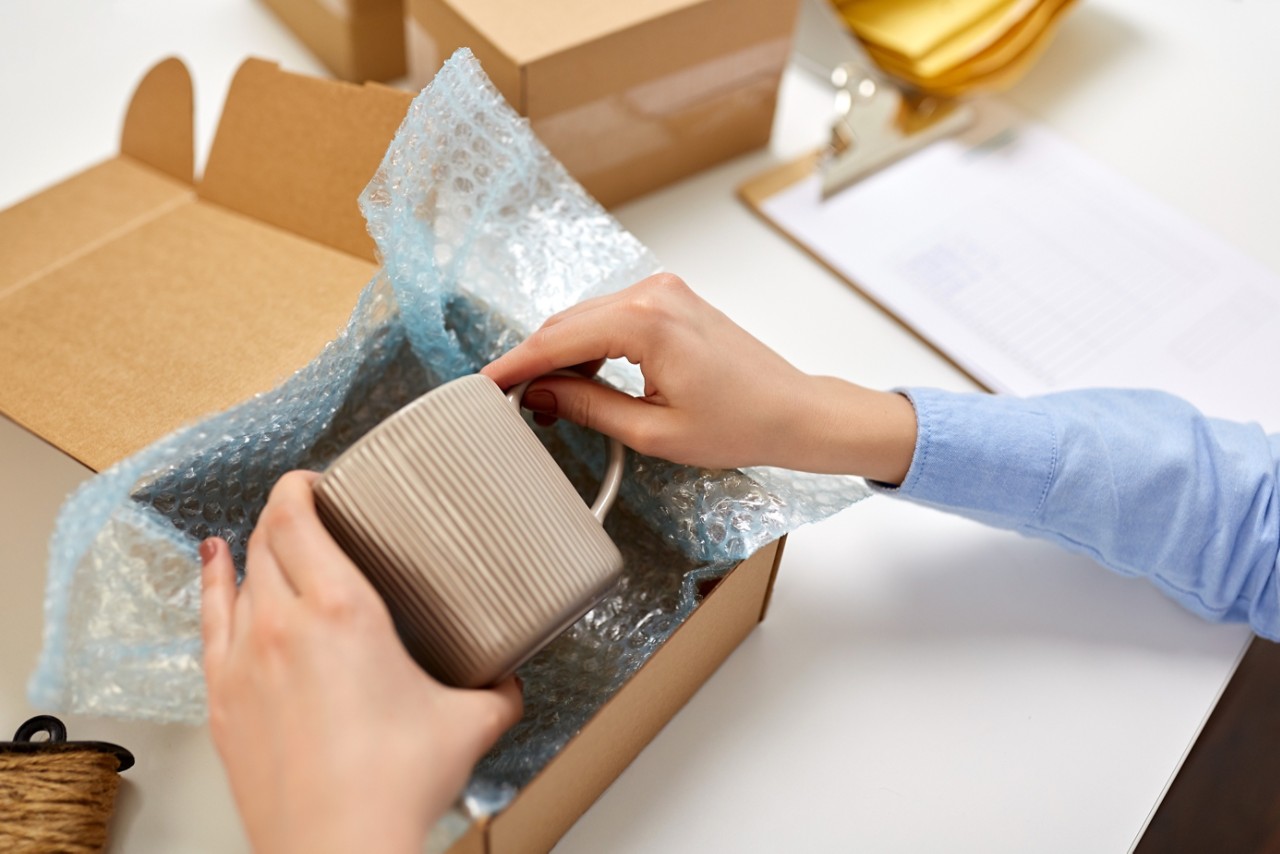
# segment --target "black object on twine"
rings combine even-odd
[[[12,742],[0,742],[0,753],[66,752],[80,750],[86,750],[112,754],[118,761],[117,772],[123,772],[134,765],[135,759],[131,752],[121,746],[109,743],[93,741],[66,742],[66,728],[62,721],[51,715],[39,715],[29,719],[18,728]],[[47,740],[33,741],[32,737],[42,732],[48,735]]]

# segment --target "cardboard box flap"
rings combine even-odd
[[[128,107],[121,137],[121,153],[188,184],[194,183],[194,101],[192,81],[187,67],[177,58],[168,58],[151,69],[139,84]]]
[[[90,168],[0,213],[0,228],[4,249],[0,254],[0,315],[4,312],[7,301],[35,281],[128,230],[178,204],[195,200],[192,188],[122,155]]]
[[[200,200],[191,183],[191,79],[181,63],[168,59],[145,77],[128,109],[120,154],[0,213],[0,231],[8,251],[0,253],[0,412],[88,466],[100,470],[199,416],[227,407],[271,387],[309,361],[344,324],[359,292],[375,270],[366,236],[364,258],[296,229],[280,229],[224,205]],[[294,182],[312,180],[337,193],[325,167],[345,178],[353,225],[360,220],[354,198],[374,170],[408,102],[408,94],[341,88],[381,107],[376,112],[384,126],[374,131],[354,108],[326,116],[321,103],[310,116],[319,125],[343,125],[363,119],[366,138],[350,133],[351,153],[334,148],[329,166],[314,166],[309,174],[287,164],[282,168]],[[267,129],[265,156],[281,159],[287,149],[277,138],[280,115],[257,114],[241,96],[231,125],[258,123]],[[277,205],[320,208],[326,200],[308,187],[275,183],[259,188],[261,194],[281,193]],[[255,180],[253,169],[229,170],[224,159],[224,186],[236,191],[236,180]],[[295,79],[259,62],[273,80]],[[326,93],[341,87],[315,80]],[[304,99],[299,94],[275,92],[277,97]]]
[[[178,59],[168,59],[151,69],[138,85],[128,108],[121,137],[121,155],[92,167],[0,212],[0,234],[5,234],[5,251],[0,253],[0,310],[5,299],[52,271],[180,203],[193,199],[193,99],[191,78],[185,66]]]
[[[358,195],[374,174],[413,97],[409,93],[374,84],[361,86],[291,74],[268,62],[251,58],[240,67],[231,85],[203,178],[197,187],[200,197],[366,260],[374,260],[375,250],[357,203]]]

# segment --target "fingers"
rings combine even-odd
[[[693,293],[680,277],[670,273],[656,273],[626,288],[586,300],[571,306],[547,318],[543,325],[550,326],[564,321],[586,312],[605,306],[657,297],[661,299],[682,298]]]
[[[204,663],[206,676],[217,672],[225,659],[231,638],[233,613],[237,592],[235,581],[235,569],[226,543],[217,537],[204,540],[200,547],[202,566],[201,625]]]
[[[541,328],[522,343],[482,369],[483,374],[490,377],[500,388],[507,389],[522,382],[575,365],[610,358],[616,348],[612,331],[601,324],[583,322],[579,320]]]
[[[661,332],[650,312],[629,302],[617,302],[587,311],[554,325],[544,326],[519,345],[484,368],[482,372],[504,388],[566,368],[607,359],[624,357],[634,363],[643,363],[648,353],[661,347]]]
[[[603,357],[569,367],[569,370],[586,378],[593,378],[603,367],[606,361]]]
[[[525,393],[522,405],[539,415],[562,418],[613,437],[641,453],[651,454],[662,432],[662,424],[669,414],[660,403],[641,400],[591,380],[552,376],[536,380]]]
[[[674,319],[686,327],[710,308],[680,278],[670,274],[657,274],[621,291],[587,300],[552,316],[528,339],[484,368],[482,372],[504,389],[553,371],[604,359],[625,357],[634,363],[643,364],[646,354],[660,352],[665,330]]]
[[[572,305],[549,317],[544,321],[543,326],[550,326],[572,318],[578,315],[604,306],[621,302],[633,297],[636,291],[644,288],[654,277],[649,278],[627,288],[588,299]]]
[[[573,318],[578,315],[595,309],[618,300],[619,293],[614,293],[588,299],[575,304],[549,317],[542,323],[542,327],[549,327]]]
[[[489,690],[491,697],[495,700],[500,711],[496,724],[499,730],[498,735],[494,735],[494,741],[519,721],[523,713],[523,687],[518,677],[513,675]]]

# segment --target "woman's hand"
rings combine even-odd
[[[246,577],[238,591],[227,544],[215,538],[202,543],[203,577],[202,626],[211,729],[248,836],[257,852],[418,852],[430,828],[458,796],[475,762],[521,715],[521,695],[514,678],[491,690],[447,689],[427,676],[409,657],[379,596],[328,534],[314,511],[311,473],[293,471],[276,484],[248,544]]]
[[[549,318],[537,332],[481,371],[505,389],[539,376],[524,395],[523,405],[537,413],[566,419],[616,437],[639,452],[686,464],[722,468],[767,464],[818,472],[856,474],[891,483],[900,483],[910,464],[915,442],[915,414],[906,398],[799,371],[699,297],[678,277],[662,273],[617,293],[586,301]],[[608,358],[625,358],[640,366],[645,379],[644,398],[634,398],[585,379],[542,376],[553,371],[578,366],[594,367]]]

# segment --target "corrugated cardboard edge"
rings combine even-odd
[[[194,183],[194,93],[190,74],[182,60],[170,57],[155,65],[139,83],[128,106],[121,136],[120,149],[121,153],[188,184]]]
[[[451,849],[449,854],[515,854],[548,851],[705,682],[759,622],[775,577],[783,541],[766,545],[728,574],[654,655],[527,786],[506,810],[487,822],[480,822]],[[486,843],[482,849],[474,847],[482,837]]]

